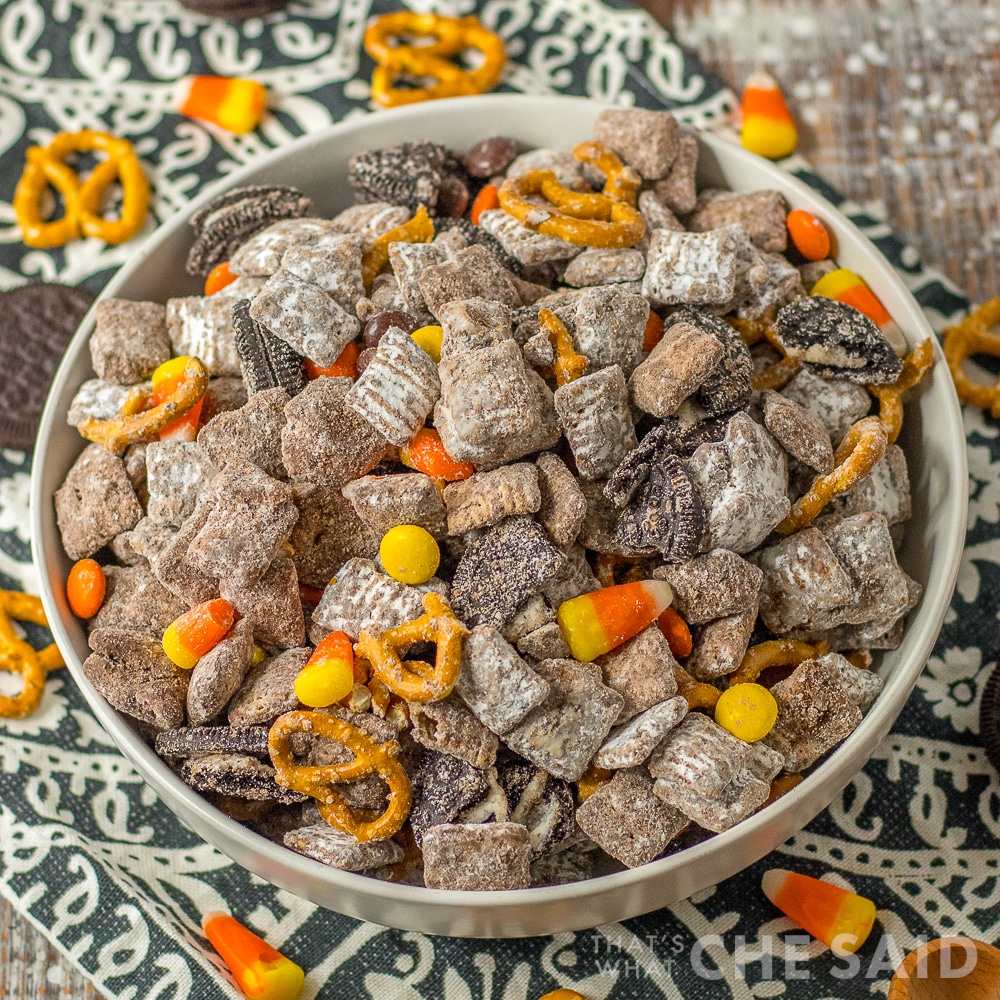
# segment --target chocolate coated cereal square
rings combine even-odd
[[[431,827],[423,834],[424,882],[430,888],[492,891],[525,888],[530,886],[528,830],[520,824],[507,822],[484,824],[450,824]]]

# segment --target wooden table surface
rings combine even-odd
[[[711,68],[737,89],[757,65],[769,69],[779,80],[800,127],[801,148],[827,180],[896,228],[923,256],[977,302],[1000,294],[1000,10],[985,0],[639,0]],[[0,901],[0,1000],[96,1000],[100,995],[6,904]]]

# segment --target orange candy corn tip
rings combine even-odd
[[[607,587],[563,602],[556,613],[561,631],[575,658],[582,662],[588,662],[618,646],[655,622],[672,600],[672,590],[665,581],[649,580]]]
[[[212,123],[236,134],[248,133],[258,126],[266,108],[266,88],[255,80],[210,76],[185,77],[180,83],[177,104],[179,112],[183,115]]]
[[[770,901],[796,923],[830,948],[838,956],[849,955],[862,946],[872,930],[876,914],[875,904],[870,900],[825,881],[782,869],[773,869],[765,873],[762,880],[762,890]]]
[[[304,971],[231,916],[220,912],[209,912],[202,918],[203,933],[226,964],[240,989],[249,1000],[295,1000],[301,993],[304,981]]]
[[[791,154],[797,147],[798,135],[794,120],[777,83],[771,75],[765,72],[751,74],[743,93],[741,142],[745,149],[770,159],[781,159]]]

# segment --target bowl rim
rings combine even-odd
[[[43,604],[54,637],[80,690],[114,743],[176,815],[171,799],[179,796],[205,827],[222,827],[229,839],[250,840],[251,849],[274,867],[289,867],[303,877],[391,902],[403,900],[428,906],[480,911],[513,904],[529,906],[536,900],[573,904],[597,893],[627,889],[650,878],[703,860],[739,841],[757,836],[776,814],[768,806],[726,831],[646,865],[563,885],[490,892],[437,889],[384,882],[366,875],[340,871],[270,841],[222,813],[177,777],[86,679],[46,570],[46,544],[42,521],[44,507],[52,498],[43,494],[43,461],[34,461],[31,482],[31,539]],[[931,651],[950,604],[963,552],[967,509],[967,461],[962,432],[962,447],[947,456],[951,466],[947,487],[948,507],[960,512],[943,547],[939,540],[932,561],[944,555],[944,565],[936,566],[909,621],[898,653],[901,661],[858,728],[781,801],[789,813],[801,808],[821,781],[828,784],[839,766],[846,770],[840,788],[853,778],[899,714]],[[338,137],[366,131],[373,121],[414,123],[423,118],[447,115],[459,100],[467,110],[474,101],[488,123],[490,112],[513,103],[549,105],[554,111],[571,103],[599,109],[607,106],[583,97],[492,94],[452,99],[353,116],[277,148],[212,183],[149,236],[134,256],[114,275],[82,321],[65,354],[51,386],[36,441],[35,455],[43,455],[54,425],[66,417],[54,405],[69,379],[75,358],[87,345],[97,303],[114,295],[155,251],[158,244],[183,227],[197,210],[221,192],[244,183],[263,168],[278,167],[286,157],[306,155]],[[817,212],[862,244],[872,260],[863,277],[877,293],[888,286],[907,301],[913,312],[906,327],[911,344],[930,336],[937,364],[931,374],[937,388],[944,391],[944,419],[962,429],[961,410],[938,342],[921,308],[882,253],[841,210],[795,176],[711,132],[696,130],[699,141],[714,153],[770,171],[778,188],[798,206]],[[859,756],[858,768],[850,768],[848,760]],[[807,821],[824,807],[809,810]]]

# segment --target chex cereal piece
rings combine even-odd
[[[581,477],[588,480],[604,478],[614,470],[637,443],[628,400],[628,391],[622,369],[616,364],[576,379],[556,389],[554,396],[555,407]]]
[[[517,641],[517,648],[522,655],[537,660],[566,658],[572,656],[571,651],[557,623],[550,622],[526,634]]]
[[[711,548],[729,548],[736,552],[748,552],[759,546],[771,531],[788,513],[791,507],[787,494],[787,460],[785,452],[774,440],[766,429],[741,412],[728,421],[723,441],[700,445],[688,461],[688,472],[701,494],[706,513]]]
[[[579,778],[604,740],[621,711],[624,701],[620,694],[600,682],[593,669],[570,659],[541,661],[536,668],[537,673],[549,683],[549,693],[542,705],[530,712],[515,728],[504,735],[503,740],[510,748],[552,775],[571,782]]]
[[[766,626],[777,635],[796,627],[806,625],[824,612],[852,603],[856,597],[854,584],[821,531],[814,527],[808,527],[756,553],[755,560],[764,574],[760,595],[760,615]]]
[[[235,251],[229,261],[230,272],[240,276],[270,276],[278,270],[286,252],[294,247],[314,244],[323,237],[334,232],[329,220],[314,218],[291,218],[277,221],[252,236]]]
[[[365,476],[351,482],[342,488],[343,497],[349,501],[359,520],[353,530],[363,527],[378,539],[393,527],[409,523],[422,527],[436,537],[443,537],[447,531],[445,502],[433,479],[425,474],[414,472],[384,476]]]
[[[839,442],[850,426],[869,412],[872,402],[870,394],[861,386],[841,378],[822,378],[808,368],[804,368],[780,391],[783,396],[801,405],[825,426],[834,444]]]
[[[785,763],[783,755],[776,751],[761,740],[753,744],[754,755],[747,768],[749,774],[756,779],[770,784],[774,779],[784,768]]]
[[[857,667],[837,652],[831,652],[816,658],[817,662],[836,676],[849,700],[859,708],[863,714],[867,713],[880,693],[884,685],[882,677],[872,670]]]
[[[390,442],[399,446],[406,445],[423,424],[439,395],[441,384],[436,364],[427,352],[399,328],[391,327],[380,339],[375,355],[344,397],[344,404],[366,420]]]
[[[770,794],[770,784],[754,776],[749,768],[745,767],[737,772],[719,794],[710,798],[688,784],[678,783],[660,778],[654,785],[654,794],[666,804],[676,809],[705,829],[717,832],[728,830],[762,806]]]
[[[281,457],[281,432],[286,422],[284,410],[290,398],[283,386],[255,392],[242,407],[219,414],[202,426],[198,433],[197,444],[216,468],[221,469],[233,458],[242,458],[256,465],[269,475],[275,477],[285,477],[285,469]]]
[[[640,173],[645,180],[657,180],[668,174],[679,151],[679,130],[677,120],[670,112],[632,108],[601,111],[594,123],[593,139],[619,155],[624,162]]]
[[[495,762],[499,742],[496,736],[478,720],[464,704],[453,696],[443,700],[424,704],[410,703],[409,711],[412,728],[410,732],[414,740],[430,749],[456,756],[481,769],[489,768]]]
[[[688,714],[680,724],[671,730],[649,761],[649,771],[655,777],[663,780],[672,788],[682,787],[704,798],[716,799],[737,773],[748,765],[754,755],[752,746],[732,735],[702,713],[693,712]]]
[[[688,704],[685,698],[676,696],[653,706],[637,715],[624,725],[611,730],[608,738],[595,756],[594,765],[601,768],[618,769],[634,767],[646,761],[668,732],[681,722],[688,712]]]
[[[725,350],[722,343],[712,334],[702,330],[690,323],[681,322],[671,325],[646,359],[635,369],[629,381],[629,389],[634,403],[643,410],[657,417],[664,417],[673,414],[685,399],[694,393],[713,372],[724,356]]]
[[[125,567],[130,567],[140,564],[145,564],[145,559],[131,544],[132,531],[120,533],[107,545],[120,566]]]
[[[166,305],[166,320],[172,351],[175,356],[194,356],[201,360],[212,376],[241,376],[240,356],[237,352],[233,323],[234,297],[221,292],[211,296],[196,296],[168,299]]]
[[[524,279],[527,269],[514,257],[505,250],[503,246],[491,233],[463,218],[451,218],[438,216],[434,221],[436,231],[441,236],[455,240],[454,232],[460,234],[464,241],[464,246],[456,246],[453,253],[457,253],[467,247],[478,246],[486,249],[513,277],[515,286],[523,302],[529,302],[549,292],[549,285],[536,285]],[[536,270],[548,270],[553,265],[540,265]]]
[[[848,305],[822,296],[811,296],[796,300],[783,308],[776,317],[775,328],[778,341],[788,357],[802,360],[820,376],[843,379],[860,384],[886,384],[897,380],[902,368],[902,361],[876,324],[862,313]]]
[[[739,667],[746,653],[758,615],[758,605],[756,601],[750,610],[718,618],[707,623],[699,629],[695,629],[692,652],[685,662],[685,668],[698,681],[709,681],[732,673]]]
[[[532,856],[536,857],[558,848],[575,831],[574,814],[575,808],[572,791],[567,783],[530,764],[516,763],[498,767],[498,777],[508,803],[510,821],[522,823],[527,828]]]
[[[764,573],[757,567],[732,551],[717,548],[686,563],[658,568],[654,575],[669,582],[674,593],[673,606],[689,624],[699,624],[729,615],[745,612],[757,605]]]
[[[360,331],[359,320],[340,306],[321,288],[304,281],[290,272],[280,269],[273,274],[250,304],[249,316],[292,347],[297,352],[323,366],[332,365],[348,342],[354,339]]]
[[[107,382],[128,385],[150,378],[156,368],[170,358],[170,342],[166,328],[166,311],[163,304],[119,299],[105,299],[97,303],[95,328],[89,342],[92,364],[99,377]]]
[[[541,508],[538,470],[534,464],[522,462],[503,466],[492,471],[477,473],[465,480],[451,483],[444,488],[443,499],[447,510],[448,532],[453,535],[460,535],[476,528],[487,527],[498,523],[506,517],[521,514],[532,514]]]
[[[195,727],[202,726],[218,715],[241,686],[254,655],[254,630],[249,620],[243,619],[235,624],[229,634],[198,661],[192,671],[187,693],[187,712],[188,724]]]
[[[162,732],[156,736],[155,751],[159,756],[170,759],[184,759],[220,753],[230,753],[267,759],[269,755],[267,738],[269,732],[263,727],[234,728],[227,726],[201,726],[181,728]]]
[[[372,633],[382,632],[423,615],[423,590],[405,585],[378,571],[371,560],[353,557],[337,571],[335,582],[326,587],[319,604],[313,613],[313,620],[329,631],[344,631],[356,642],[362,629]]]
[[[790,209],[784,197],[777,191],[767,190],[739,193],[717,190],[705,190],[699,196],[695,209],[686,221],[689,229],[700,233],[740,223],[745,228],[755,246],[763,252],[783,253],[787,245],[786,218]]]
[[[523,225],[501,208],[483,212],[479,218],[479,224],[499,241],[506,251],[522,263],[529,266],[549,262],[566,260],[574,257],[581,252],[582,247],[552,236],[539,233]]]
[[[446,148],[433,142],[405,142],[398,146],[367,150],[352,157],[348,165],[348,180],[358,202],[383,201],[405,206],[413,212],[421,204],[432,210],[435,206],[444,173],[443,169],[448,156]]]
[[[225,580],[233,589],[251,587],[261,579],[282,542],[287,539],[298,515],[290,486],[267,475],[257,467],[243,460],[234,460],[210,482],[210,490],[215,499],[215,506],[192,542],[187,554],[188,561],[204,572]]]
[[[437,244],[429,244],[394,242],[388,246],[389,260],[403,300],[410,315],[422,320],[430,316],[419,285],[419,278],[426,267],[445,263],[451,255],[445,248]]]
[[[656,705],[666,702],[676,695],[677,683],[674,671],[676,661],[661,630],[654,624],[612,652],[598,658],[605,684],[623,697],[623,706],[614,721],[616,725],[621,725]]]
[[[346,871],[357,872],[397,863],[403,859],[403,848],[393,840],[375,840],[359,843],[353,836],[343,833],[325,822],[298,828],[285,834],[283,840],[284,846],[331,867]]]
[[[158,638],[172,621],[188,610],[188,605],[164,587],[151,572],[148,565],[144,561],[136,565],[126,567],[104,566],[106,585],[104,601],[100,609],[91,621],[91,628],[122,628],[144,633]]]
[[[243,379],[250,395],[277,388],[284,388],[290,396],[294,396],[303,390],[307,382],[303,358],[288,344],[273,334],[249,315],[250,301],[242,298],[233,305],[232,313],[235,347],[239,358]]]
[[[465,809],[481,799],[490,790],[487,772],[476,768],[460,758],[430,750],[425,750],[411,778],[413,787],[413,803],[410,815],[410,822],[417,845],[421,847],[424,832],[435,825],[450,823]]]
[[[576,813],[577,823],[602,849],[628,867],[633,868],[648,863],[663,853],[669,843],[689,822],[686,816],[654,795],[652,779],[644,768],[638,767],[619,771],[614,777],[585,800]]]
[[[807,261],[798,267],[805,294],[811,293],[812,289],[822,277],[838,269],[837,263],[829,258],[815,261]]]
[[[567,284],[580,287],[591,286],[600,286],[641,280],[645,267],[645,257],[639,250],[632,248],[592,249],[586,250],[571,261],[565,272],[563,279]]]
[[[424,879],[428,888],[490,891],[526,888],[530,885],[530,849],[527,829],[517,822],[482,824],[450,824],[431,827],[423,836]]]
[[[161,729],[177,729],[185,724],[185,700],[190,674],[178,668],[168,659],[159,640],[130,630],[114,628],[101,628],[91,632],[88,641],[93,652],[84,662],[83,670],[86,677],[114,708],[132,717]]]
[[[214,507],[214,500],[206,499],[199,503],[192,514],[169,540],[157,539],[148,539],[153,545],[147,544],[148,532],[139,530],[144,528],[145,522],[139,524],[133,534],[133,545],[149,559],[152,571],[163,586],[192,605],[218,597],[218,584],[213,571],[205,572],[188,559],[191,544],[206,522]]]
[[[57,522],[65,551],[71,559],[77,560],[91,555],[121,532],[131,530],[142,517],[142,511],[122,460],[108,452],[101,444],[91,444],[82,451],[54,496]]]
[[[405,223],[414,214],[404,205],[375,200],[352,206],[344,210],[330,220],[332,230],[341,233],[362,235],[366,241],[366,247],[379,236]]]
[[[258,801],[263,800],[275,801],[282,804],[292,804],[304,801],[306,797],[301,793],[282,788],[276,783],[274,768],[251,756],[225,753],[184,759],[179,770],[180,778],[196,790]]]
[[[646,223],[647,229],[647,241],[652,231],[658,229],[665,229],[678,232],[686,231],[684,227],[665,200],[660,197],[653,188],[640,192],[638,199],[638,207]]]
[[[523,346],[523,352],[525,360],[529,366],[537,369],[550,368],[555,363],[556,357],[555,349],[550,339],[546,333],[540,331],[526,340]]]
[[[799,664],[790,676],[774,685],[770,690],[778,704],[778,720],[765,739],[766,744],[785,756],[785,769],[791,773],[802,771],[855,730],[863,718],[862,711],[849,697],[838,675],[814,659]]]
[[[438,308],[438,318],[443,330],[443,340],[441,352],[442,361],[466,352],[494,345],[513,336],[511,325],[511,309],[503,303],[482,298],[449,301]]]
[[[515,643],[528,634],[545,625],[556,621],[555,613],[540,593],[528,598],[519,608],[516,614],[503,628],[501,634],[509,642]],[[481,626],[482,629],[490,626]]]
[[[560,548],[565,548],[575,541],[586,513],[586,501],[575,478],[563,461],[555,453],[545,452],[536,459],[541,502],[537,518],[546,530],[551,540]]]
[[[86,380],[80,387],[73,399],[67,414],[66,423],[74,427],[89,418],[104,420],[115,419],[120,413],[122,407],[132,387],[125,385],[117,385],[96,378]],[[143,388],[150,390],[152,385],[147,382]]]
[[[560,434],[551,391],[537,374],[526,366],[516,341],[504,339],[501,343],[440,363],[441,396],[434,410],[434,422],[448,453],[457,461],[471,461],[482,467],[493,467],[551,447],[559,440]]]
[[[653,190],[658,198],[677,215],[685,215],[693,210],[697,204],[696,172],[699,149],[697,140],[693,135],[680,135],[676,156],[668,174],[654,185]]]
[[[647,265],[642,284],[642,292],[654,305],[689,304],[722,305],[730,302],[734,295],[739,264],[739,250],[742,231],[741,227],[729,227],[704,233],[678,232],[662,229],[653,231],[647,253]]]
[[[723,346],[724,352],[714,371],[703,381],[692,399],[699,404],[706,414],[713,416],[744,408],[749,403],[752,391],[751,380],[753,369],[750,353],[737,331],[720,317],[702,309],[684,307],[672,313],[670,319],[672,324],[683,322],[689,323],[699,329],[716,337]]]
[[[745,229],[738,225],[730,228],[736,229],[737,241],[737,258],[736,277],[732,299],[728,303],[712,307],[720,313],[735,313],[742,316],[760,316],[764,311],[761,306],[761,296],[765,292],[770,275],[770,268],[764,254],[755,247]]]
[[[766,281],[756,287],[736,309],[736,316],[741,319],[759,319],[772,310],[776,311],[793,300],[805,294],[798,270],[781,254],[759,254],[759,257],[767,267]]]
[[[225,577],[220,580],[220,594],[234,606],[239,613],[252,623],[257,640],[267,646],[286,648],[301,646],[305,640],[305,624],[298,586],[298,580],[294,562],[282,555],[274,558],[261,579],[253,584],[237,586]]]
[[[829,434],[823,424],[803,407],[777,392],[767,390],[761,394],[764,424],[786,451],[816,471],[823,474],[831,472],[834,467],[833,451]]]
[[[512,618],[525,599],[535,593],[558,572],[564,560],[563,555],[550,544],[540,526],[528,516],[515,516],[487,529],[469,544],[454,573],[451,590],[451,602],[456,614],[471,626],[490,624],[501,627]]]
[[[565,560],[562,567],[553,578],[543,585],[542,592],[546,601],[553,607],[557,607],[566,600],[600,589],[601,584],[595,576],[587,560],[585,550],[581,545],[573,544],[562,550]]]
[[[617,363],[628,376],[642,359],[643,336],[650,310],[649,304],[643,296],[620,287],[610,286],[585,289],[576,297],[570,321],[575,348],[591,360],[591,372]]]
[[[206,493],[208,481],[218,471],[197,442],[155,441],[149,443],[145,451],[146,485],[148,493],[147,514],[151,520],[161,523],[179,525],[192,514],[198,502]]]
[[[289,476],[322,485],[341,486],[371,470],[384,456],[387,445],[384,436],[346,404],[347,393],[354,384],[350,378],[324,378],[312,380],[301,393],[290,400],[285,409],[287,421],[281,433],[282,459]]]
[[[908,520],[912,512],[910,485],[905,455],[898,445],[888,445],[883,457],[873,468],[871,473],[846,492],[829,503],[823,513],[838,516],[847,516],[868,511],[882,515],[890,526]]]
[[[473,245],[456,253],[446,263],[426,268],[419,277],[419,285],[428,308],[440,321],[439,308],[447,303],[459,299],[483,298],[500,302],[514,309],[523,303],[513,275],[503,267],[489,251],[481,246]]]
[[[296,709],[299,705],[294,689],[294,680],[312,653],[312,647],[303,647],[284,651],[277,655],[266,658],[249,670],[241,687],[229,703],[228,720],[230,726],[243,727],[269,723],[278,716]]]
[[[365,295],[361,264],[365,241],[361,236],[330,233],[307,245],[298,244],[288,249],[280,259],[280,268],[322,289],[329,294],[340,307],[353,315],[358,300]]]
[[[508,166],[506,173],[507,178],[514,178],[535,169],[550,170],[555,173],[559,183],[571,190],[582,190],[585,185],[581,176],[581,163],[569,151],[540,147],[521,154]]]

